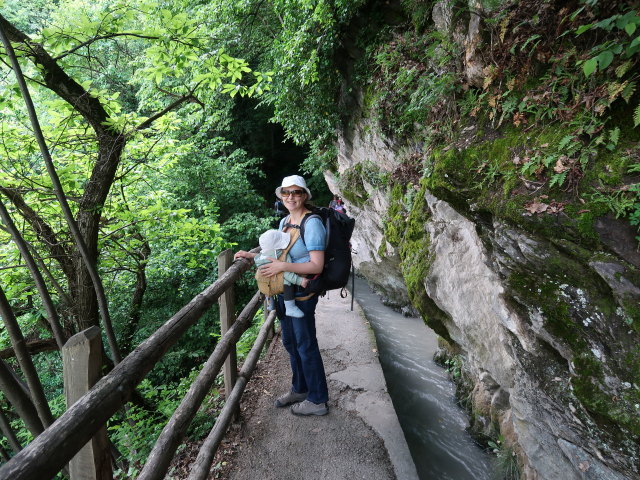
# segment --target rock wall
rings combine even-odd
[[[489,439],[501,438],[516,453],[522,479],[640,479],[640,253],[635,231],[629,223],[588,205],[581,208],[591,216],[552,214],[523,216],[525,203],[544,182],[506,185],[494,180],[539,138],[535,124],[526,126],[527,136],[499,131],[500,123],[481,116],[451,120],[457,129],[447,142],[437,143],[438,132],[427,125],[415,125],[411,139],[388,138],[394,129],[376,124],[376,113],[368,111],[379,92],[369,91],[359,97],[351,93],[354,104],[338,138],[337,169],[324,175],[332,191],[345,198],[348,211],[357,221],[353,239],[356,269],[394,306],[417,311],[442,338],[445,349],[461,364],[465,381],[462,390],[468,396],[473,430]],[[494,38],[482,27],[482,2],[469,0],[466,9],[447,1],[436,2],[430,13],[431,28],[457,45],[460,57],[452,62],[458,74],[449,78],[464,79],[465,87],[481,90],[491,83],[487,38]],[[432,66],[407,61],[400,69],[423,68],[435,80],[447,73],[435,58]],[[548,22],[565,8],[559,3],[545,13]],[[534,2],[524,2],[522,11],[528,14],[541,10]],[[430,107],[446,113],[445,100]],[[491,165],[496,169],[495,176],[482,178]],[[639,180],[635,176],[620,187],[621,191]],[[509,197],[521,195],[520,204],[509,203]],[[514,11],[501,19],[506,26]],[[611,168],[605,164],[603,178]]]
[[[362,208],[360,202],[349,202],[349,214],[358,218],[358,227],[354,232],[352,239],[354,264],[359,273],[367,278],[373,287],[382,294],[385,303],[398,307],[412,310],[400,269],[400,258],[395,248],[385,240],[382,218],[390,207],[389,198],[385,191],[367,182],[362,176],[359,180],[360,198],[366,199],[366,207]],[[325,172],[325,178],[331,191],[338,192],[346,199],[354,197],[348,191],[343,192],[336,177],[355,169],[357,165],[374,164],[381,170],[392,171],[399,167],[395,150],[389,142],[373,133],[370,123],[365,121],[360,123],[350,132],[338,138],[338,174],[329,171]]]
[[[473,422],[488,436],[502,435],[516,453],[524,479],[611,479],[640,478],[638,468],[637,418],[640,406],[631,402],[638,387],[631,381],[638,337],[630,328],[623,306],[640,302],[636,265],[611,250],[588,251],[566,240],[545,238],[501,219],[476,212],[461,199],[459,208],[437,197],[424,186],[408,185],[417,192],[410,212],[402,221],[422,235],[417,243],[422,249],[418,261],[409,251],[405,241],[393,246],[384,235],[394,201],[389,185],[370,183],[368,173],[376,169],[381,179],[399,168],[406,153],[381,137],[363,119],[341,135],[339,142],[338,172],[325,174],[331,189],[346,198],[348,212],[358,220],[353,239],[356,267],[391,303],[418,309],[427,323],[461,352],[465,370],[472,382]],[[423,262],[423,274],[411,292],[405,283],[412,262]]]

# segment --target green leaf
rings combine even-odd
[[[553,175],[551,181],[548,187],[552,187],[557,184],[558,186],[562,186],[566,178],[568,171],[565,171],[565,172],[558,174]]]
[[[597,58],[593,58],[584,62],[583,67],[583,71],[586,77],[588,77],[593,74],[596,70],[597,68],[598,62]]]
[[[615,71],[617,78],[622,78],[629,70],[632,64],[631,61],[627,61],[615,68]]]
[[[612,52],[609,50],[605,50],[596,57],[598,60],[600,72],[604,70],[610,65],[613,60],[614,56]]]
[[[616,15],[606,19],[602,20],[601,21],[596,23],[595,26],[602,29],[610,31],[613,27],[613,22],[615,19],[616,21],[619,16]]]
[[[637,28],[635,23],[627,23],[624,28],[626,32],[629,36],[633,35]]]
[[[570,21],[574,21],[577,16],[586,8],[584,6],[578,9],[574,12],[573,12],[569,18],[570,18]]]
[[[562,138],[558,146],[558,150],[560,151],[564,149],[574,137],[573,135],[566,135],[566,136]]]
[[[593,27],[593,24],[586,24],[588,25],[583,25],[579,27],[576,31],[576,35],[580,35],[585,32],[589,30]]]
[[[607,147],[609,150],[613,151],[617,145],[619,140],[620,134],[620,129],[621,128],[617,127],[610,132],[609,138],[610,136],[610,141]]]

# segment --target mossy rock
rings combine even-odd
[[[605,381],[605,365],[595,354],[594,345],[598,345],[601,339],[607,339],[607,348],[626,354],[618,358],[610,353],[606,367],[607,371],[629,385],[640,385],[640,362],[635,360],[638,350],[634,353],[628,350],[627,327],[620,320],[619,309],[610,289],[601,277],[573,257],[552,248],[550,242],[544,261],[530,263],[512,272],[507,281],[510,290],[508,295],[525,308],[522,312],[525,317],[530,313],[525,309],[536,308],[544,319],[543,328],[569,351],[573,365],[571,383],[575,397],[590,413],[592,417],[601,427],[620,441],[624,440],[625,430],[640,435],[640,418],[635,406],[640,400],[637,389],[628,388],[622,398],[615,398],[613,391]],[[588,261],[588,253],[577,245],[562,240],[554,243],[579,258]],[[578,292],[578,299],[573,298],[572,292]]]
[[[561,237],[590,249],[600,248],[599,238],[594,227],[595,221],[615,207],[617,201],[606,192],[617,192],[619,188],[632,181],[624,178],[624,173],[632,162],[632,155],[620,153],[638,146],[623,140],[615,151],[599,149],[584,170],[584,176],[575,188],[559,185],[551,187],[547,172],[553,173],[552,165],[543,171],[540,179],[531,178],[527,180],[521,171],[528,152],[536,151],[541,156],[545,150],[541,147],[557,145],[566,136],[572,133],[569,128],[555,125],[551,128],[534,128],[527,132],[513,127],[504,128],[497,132],[483,133],[477,128],[476,135],[442,146],[432,146],[432,152],[428,160],[426,173],[429,189],[438,197],[453,205],[458,211],[485,210],[495,216],[521,226],[528,231],[549,237]],[[554,205],[558,213],[552,214],[531,212],[527,210],[534,200]]]
[[[391,190],[391,200],[385,223],[385,236],[390,243],[398,248],[401,261],[401,270],[412,305],[416,308],[423,318],[426,324],[442,337],[451,341],[448,331],[445,324],[451,321],[450,317],[438,307],[426,293],[424,282],[428,275],[432,259],[429,248],[430,242],[425,227],[429,214],[425,198],[427,187],[426,183],[422,182],[416,194],[412,195],[413,201],[409,211],[407,212],[403,201],[406,197],[407,191],[403,186],[396,184]]]

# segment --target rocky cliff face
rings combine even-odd
[[[629,232],[610,223],[602,232],[599,249],[587,249],[561,236],[541,234],[478,208],[453,190],[434,192],[412,175],[402,175],[408,153],[381,136],[365,118],[340,135],[337,172],[325,174],[331,189],[346,198],[348,211],[358,220],[353,240],[357,254],[353,257],[357,268],[392,304],[418,310],[425,320],[463,360],[469,385],[474,427],[489,436],[501,435],[517,454],[523,479],[612,479],[639,478],[638,439],[640,408],[638,404],[638,335],[630,326],[640,298],[637,250],[629,248]],[[437,196],[444,192],[448,201]]]

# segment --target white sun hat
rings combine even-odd
[[[297,186],[303,188],[306,192],[308,196],[307,200],[310,200],[312,197],[311,193],[306,184],[306,182],[302,176],[296,175],[292,175],[284,178],[282,182],[281,186],[276,188],[275,193],[278,198],[282,198],[280,193],[282,189],[286,187]]]
[[[259,240],[259,244],[262,250],[263,251],[280,250],[285,249],[288,245],[290,241],[290,234],[288,233],[273,229],[266,231],[260,235]]]

